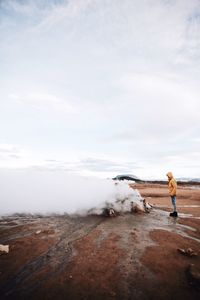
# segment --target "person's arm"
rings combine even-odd
[[[177,191],[177,183],[173,180],[172,179],[171,186],[172,184],[172,189],[170,194],[171,196],[175,196]]]

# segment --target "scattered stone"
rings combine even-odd
[[[199,255],[195,252],[194,251],[192,248],[184,249],[178,248],[177,251],[184,255],[191,257],[197,256]]]
[[[200,269],[195,266],[194,264],[190,264],[186,270],[186,274],[188,281],[190,285],[196,287],[196,288],[200,288]]]
[[[53,229],[46,229],[44,230],[38,230],[34,233],[37,235],[41,233],[45,234],[49,234],[50,235],[55,233],[55,230]]]
[[[9,245],[4,245],[0,244],[0,255],[4,253],[9,253]]]
[[[140,206],[136,203],[135,204],[132,200],[131,202],[131,208],[130,209],[131,213],[144,213],[144,208]]]
[[[71,275],[68,277],[71,279],[74,277]]]
[[[151,210],[153,206],[149,203],[145,200],[147,199],[144,199],[142,200],[143,204],[144,210],[146,213],[150,213]]]
[[[135,235],[134,236],[137,234],[133,231],[131,231],[131,235]]]
[[[38,235],[39,234],[43,231],[40,230],[38,230],[34,233]]]
[[[43,230],[42,233],[46,234],[50,234],[48,235],[53,234],[55,233],[55,230],[51,229],[45,229],[47,230]]]
[[[111,297],[115,297],[116,295],[116,293],[112,291],[110,293]]]
[[[116,211],[112,208],[105,208],[103,211],[103,215],[107,217],[116,217],[117,215]]]

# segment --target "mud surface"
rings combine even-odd
[[[196,269],[200,271],[200,190],[192,187],[179,187],[178,206],[179,218],[168,217],[171,205],[168,195],[167,187],[155,184],[138,184],[133,187],[137,188],[145,199],[154,205],[153,210],[147,214],[126,214],[113,218],[108,218],[99,216],[73,217],[68,215],[47,217],[35,216],[15,216],[0,219],[0,244],[9,245],[10,249],[9,254],[0,254],[0,299],[124,299],[200,299],[200,288],[198,281],[194,283],[192,279],[187,277],[187,271],[190,264],[194,265]],[[185,256],[178,252],[178,248],[186,249],[191,248],[198,254],[194,257]]]

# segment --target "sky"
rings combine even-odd
[[[123,0],[0,0],[0,170],[19,169],[49,171],[65,171],[70,174],[76,174],[88,177],[110,178],[119,174],[133,174],[141,178],[166,178],[167,171],[172,171],[176,177],[200,177],[200,41],[200,0]]]

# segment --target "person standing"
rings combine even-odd
[[[169,214],[171,215],[169,216],[178,217],[178,215],[176,205],[176,201],[177,187],[177,183],[174,177],[173,176],[172,172],[169,172],[165,175],[168,177],[168,181],[169,193],[170,194],[173,207],[173,212]]]

